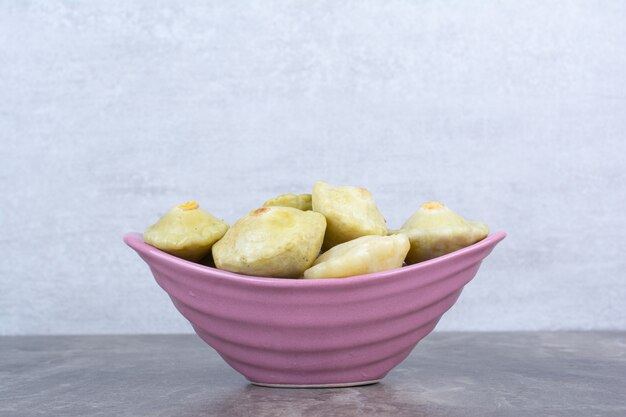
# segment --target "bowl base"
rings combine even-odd
[[[258,382],[254,381],[249,381],[254,385],[273,388],[338,388],[359,386],[375,384],[381,381],[381,379],[375,379],[377,380],[360,381],[340,383],[316,384],[278,384]]]

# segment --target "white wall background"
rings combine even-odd
[[[424,200],[440,199],[463,215],[509,233],[438,327],[448,330],[626,329],[625,203],[626,199],[626,2],[616,1],[314,1],[82,2],[78,1],[0,2],[0,334],[170,332],[190,331],[136,254],[120,241],[124,232],[142,230],[173,205],[194,198],[215,214],[232,222],[276,193],[307,192],[316,179],[369,187],[393,228],[399,226]]]

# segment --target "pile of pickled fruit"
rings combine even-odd
[[[319,181],[314,185],[312,194],[285,194],[267,201],[263,206],[252,211],[231,226],[204,210],[194,201],[177,205],[144,232],[145,242],[167,253],[191,261],[214,266],[220,269],[246,275],[283,278],[340,278],[389,270],[439,257],[475,243],[485,238],[489,231],[485,224],[466,220],[440,202],[433,201],[422,204],[398,231],[389,229],[370,192],[363,188],[348,186],[335,186]]]

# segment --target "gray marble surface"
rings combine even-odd
[[[227,366],[215,352],[193,335],[117,336],[25,336],[0,338],[0,417],[39,416],[312,416],[496,416],[626,416],[626,332],[519,332],[514,333],[434,333],[421,342],[409,357],[380,383],[364,387],[329,389],[279,389],[253,386]]]

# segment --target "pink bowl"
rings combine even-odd
[[[271,386],[351,386],[377,382],[409,355],[417,343],[432,331],[442,316],[457,300],[463,288],[475,275],[482,261],[505,236],[505,232],[498,232],[471,246],[426,262],[384,272],[339,279],[311,280],[284,279],[247,276],[224,271],[179,259],[144,243],[141,233],[129,233],[123,239],[149,266],[158,284],[166,291],[181,314],[190,321],[196,333],[220,354],[229,365],[255,384]]]

